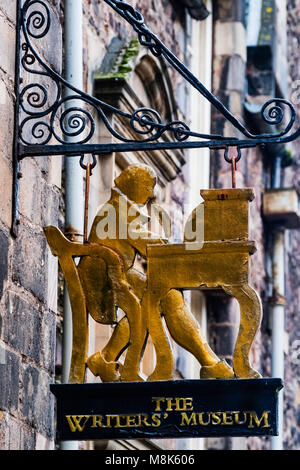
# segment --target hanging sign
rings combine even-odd
[[[248,379],[244,380],[187,380],[137,383],[75,384],[52,385],[51,389],[57,399],[57,419],[58,439],[63,440],[82,440],[160,438],[179,438],[217,436],[248,436],[277,435],[277,393],[283,387],[280,379]]]
[[[68,288],[73,316],[73,349],[69,385],[52,385],[51,391],[57,396],[58,430],[60,440],[84,440],[125,438],[277,435],[277,393],[283,385],[279,379],[263,379],[250,363],[250,350],[261,321],[262,309],[258,295],[249,284],[249,258],[255,251],[255,243],[248,239],[248,221],[249,203],[255,198],[252,188],[210,190],[200,191],[204,201],[187,217],[183,243],[170,243],[168,239],[172,229],[172,220],[159,205],[149,214],[142,209],[154,195],[156,176],[150,167],[143,165],[130,165],[116,179],[110,200],[100,209],[93,222],[89,236],[83,244],[69,241],[55,226],[44,229],[52,253],[58,257]],[[219,289],[236,298],[240,306],[240,326],[233,355],[233,367],[216,355],[202,335],[200,328],[185,302],[182,290],[199,289]],[[172,339],[195,356],[201,365],[200,380],[172,381],[175,365],[173,354],[162,320],[162,315]],[[116,324],[112,334],[105,347],[88,357],[88,312],[97,323]],[[150,336],[157,356],[155,368],[149,377],[143,377],[140,368],[144,347]],[[137,252],[147,259],[147,273],[139,272],[133,265]],[[100,377],[102,383],[84,384],[86,366],[96,376]],[[165,233],[156,233],[148,228],[155,217]],[[118,322],[117,306],[126,314]],[[123,364],[119,359],[123,353],[125,357]]]
[[[200,191],[204,202],[194,209],[186,220],[183,243],[171,243],[165,233],[172,234],[172,220],[159,205],[150,215],[144,210],[146,205],[155,195],[156,175],[150,167],[143,165],[130,165],[116,179],[109,201],[100,208],[94,219],[88,239],[83,244],[69,241],[56,227],[46,227],[44,231],[53,254],[58,257],[67,284],[73,315],[73,350],[69,382],[84,382],[86,366],[104,382],[138,382],[142,380],[139,371],[146,339],[151,337],[156,355],[156,367],[147,380],[172,380],[174,371],[175,361],[162,320],[163,315],[170,334],[174,341],[194,355],[201,365],[200,377],[205,379],[260,378],[260,373],[251,367],[249,354],[261,321],[262,309],[260,300],[256,292],[249,283],[249,268],[250,256],[256,251],[255,242],[248,239],[248,221],[249,203],[255,198],[252,188],[207,190]],[[236,298],[240,306],[240,326],[233,355],[233,367],[217,356],[202,335],[200,328],[184,299],[182,291],[192,289],[219,289]],[[101,350],[88,357],[88,313],[99,324],[117,324],[107,345]],[[147,273],[137,270],[134,265],[137,253],[147,260]],[[156,232],[148,228],[157,218],[160,228]],[[118,323],[116,308],[120,308],[125,314]],[[118,358],[125,352],[125,363],[120,365]]]

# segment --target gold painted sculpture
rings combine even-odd
[[[140,381],[139,366],[148,335],[152,338],[156,353],[156,368],[147,380],[167,380],[173,377],[174,361],[170,346],[162,324],[163,316],[171,336],[178,344],[193,354],[201,365],[201,378],[244,378],[261,376],[249,365],[249,352],[261,319],[261,306],[258,296],[248,283],[248,269],[249,255],[255,251],[254,242],[248,241],[248,204],[254,197],[252,189],[210,190],[200,192],[205,201],[200,208],[204,208],[204,241],[192,240],[179,244],[169,244],[168,240],[149,231],[146,227],[149,217],[142,209],[153,196],[157,177],[151,168],[143,165],[132,165],[122,172],[116,180],[110,199],[100,210],[93,223],[88,244],[72,243],[55,227],[45,227],[45,234],[53,254],[58,256],[69,292],[73,315],[73,350],[70,375],[70,382],[84,382],[86,362],[93,375],[99,375],[102,381]],[[182,289],[202,289],[219,288],[236,297],[241,307],[240,328],[233,357],[233,369],[224,361],[219,359],[203,338],[199,326],[184,301]],[[117,324],[109,341],[101,352],[97,352],[87,359],[88,313],[99,323]],[[147,275],[139,271],[133,266],[137,253],[147,260]],[[199,224],[197,207],[186,222],[192,225]],[[113,219],[115,230],[111,233],[105,232],[102,228]],[[117,323],[116,311],[118,306],[126,315]],[[125,363],[121,367],[117,360],[126,349]],[[74,261],[76,256],[81,258],[77,267]]]

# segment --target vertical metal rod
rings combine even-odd
[[[83,78],[82,33],[83,21],[82,0],[65,0],[65,70],[66,80],[79,89],[83,88]],[[69,158],[65,157],[65,170],[66,180],[65,184],[66,200],[66,227],[68,232],[82,233],[83,231],[83,172],[79,164],[79,158]],[[64,317],[63,346],[62,373],[62,382],[67,383],[69,378],[69,374],[72,352],[72,312],[68,294],[65,288]],[[60,444],[61,450],[78,450],[78,443],[71,441],[65,441]],[[72,107],[74,103],[70,100],[67,107]],[[66,96],[72,92],[66,88]],[[68,140],[72,143],[72,136]]]
[[[280,188],[281,178],[281,162],[282,160],[280,156],[276,156],[276,157],[273,162],[273,169],[271,177],[272,177],[272,188]]]
[[[65,70],[66,80],[81,90],[83,87],[83,56],[82,49],[83,45],[82,32],[82,0],[65,0]],[[83,198],[83,171],[79,164],[80,156],[72,158],[65,157],[65,165],[66,181],[65,185],[66,197],[66,228],[67,232],[83,233],[83,217],[82,208],[84,203]],[[66,102],[66,110],[74,107],[78,107],[78,102],[71,100]],[[67,88],[65,90],[66,96],[73,95],[73,91]],[[74,143],[74,139],[71,135],[67,139],[69,143]],[[69,132],[72,133],[72,128]]]
[[[17,0],[16,21],[16,43],[15,66],[15,95],[14,124],[13,149],[13,187],[12,210],[12,223],[11,232],[12,236],[17,237],[18,233],[18,228],[20,221],[19,205],[20,187],[20,164],[18,148],[19,124],[19,108],[20,102],[19,98],[20,76],[20,65],[21,43],[21,0]]]
[[[232,157],[232,163],[231,161],[232,169],[232,188],[236,188],[236,158],[234,157]]]
[[[274,300],[271,309],[272,339],[272,354],[271,363],[272,377],[278,377],[284,379],[284,336],[285,332],[284,323],[285,305],[284,307],[285,284],[285,265],[284,258],[285,254],[284,245],[284,228],[276,228],[273,233],[272,262],[272,271],[273,291],[272,296]],[[278,397],[278,406],[279,436],[271,436],[271,450],[283,450],[283,435],[284,391],[280,390]],[[272,188],[280,188],[281,178],[281,157],[276,157],[274,164],[272,178]]]
[[[272,361],[271,365],[272,371],[272,377],[276,377],[284,379],[284,316],[285,308],[283,300],[284,296],[285,279],[284,272],[284,230],[278,229],[274,233],[272,258],[273,264],[273,301],[274,303],[272,307]],[[283,450],[283,390],[280,390],[278,397],[278,406],[279,436],[271,436],[271,450]]]
[[[84,220],[84,243],[88,243],[88,213],[89,203],[90,183],[91,169],[91,165],[88,163],[86,166],[86,177],[85,196],[85,201]]]

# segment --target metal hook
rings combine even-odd
[[[95,167],[97,163],[96,155],[92,154],[92,159],[93,159],[92,163],[90,163],[84,164],[84,155],[81,156],[80,161],[80,165],[86,172],[86,176],[85,197],[84,218],[84,234],[83,241],[84,243],[88,243],[88,208],[89,204],[90,182],[90,176],[92,175],[92,171]]]
[[[228,158],[230,157],[228,155],[229,151],[228,147],[225,148],[224,156],[225,160],[229,163],[231,164],[233,159],[234,158],[236,163],[240,160],[242,156],[241,151],[242,150],[238,147],[236,147],[237,151],[237,156],[232,158]]]
[[[236,188],[236,175],[237,163],[241,158],[241,150],[238,146],[237,149],[237,156],[234,156],[230,158],[229,157],[228,155],[229,151],[227,146],[224,153],[224,157],[227,162],[231,164],[232,168],[232,188]]]
[[[92,170],[96,167],[97,163],[97,159],[95,154],[92,154],[92,163],[84,164],[84,161],[85,155],[83,154],[80,159],[80,164],[81,168],[85,170],[86,171],[89,166],[90,172],[90,177],[92,174]]]

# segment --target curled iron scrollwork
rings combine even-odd
[[[24,4],[24,10],[22,11],[27,11],[31,6],[35,6],[39,5],[43,10],[34,10],[29,13],[26,24],[27,31],[30,36],[36,39],[40,39],[47,35],[49,31],[51,24],[51,15],[50,10],[48,6],[44,1],[40,0],[31,0]],[[34,30],[38,31],[40,32],[34,32]],[[32,26],[34,29],[33,31]]]
[[[279,98],[270,100],[264,104],[261,110],[261,115],[263,120],[272,126],[277,126],[283,123],[285,115],[282,105],[286,105],[290,109],[291,115],[289,120],[282,130],[278,132],[267,134],[251,134],[242,123],[232,115],[226,107],[211,93],[202,84],[188,69],[162,42],[157,36],[148,29],[144,22],[142,14],[136,10],[124,0],[103,0],[109,5],[129,22],[133,28],[138,34],[140,44],[147,47],[156,56],[162,55],[170,64],[174,68],[216,108],[221,112],[228,121],[246,137],[250,139],[255,139],[278,138],[284,136],[291,130],[296,119],[296,113],[292,103],[284,99]],[[300,132],[299,128],[294,134],[295,138]],[[211,136],[211,138],[218,138],[223,139],[219,136]],[[195,132],[189,135],[196,136]]]
[[[51,104],[49,94],[45,85],[41,83],[31,83],[23,88],[20,92],[20,106],[25,115],[20,125],[20,140],[27,145],[33,144],[28,137],[30,123],[32,124],[31,133],[35,143],[45,146],[53,137],[60,143],[73,142],[79,144],[88,143],[93,136],[95,129],[95,119],[91,112],[81,106],[74,105],[74,101],[80,102],[93,108],[93,112],[101,118],[112,135],[124,142],[133,142],[113,129],[106,115],[107,111],[115,113],[128,119],[130,125],[140,141],[147,142],[155,141],[164,133],[168,131],[172,134],[175,140],[182,141],[189,136],[182,131],[189,131],[188,126],[183,122],[176,121],[165,124],[162,123],[162,119],[156,111],[150,108],[141,108],[136,110],[131,114],[122,111],[99,100],[75,88],[55,72],[40,56],[29,38],[40,39],[46,36],[49,31],[51,23],[50,8],[41,0],[29,0],[24,3],[22,19],[23,32],[25,40],[22,46],[23,55],[21,61],[24,70],[50,81],[56,86],[56,94]],[[133,21],[135,25],[143,24],[143,16],[138,14],[134,15],[133,7],[124,5],[124,12],[127,18]],[[62,92],[62,84],[69,92],[74,92],[74,95],[64,98]],[[30,9],[38,6],[43,8],[42,10]],[[59,130],[56,129],[56,122]],[[48,117],[48,122],[44,120]]]
[[[275,132],[266,134],[253,134],[211,93],[203,85],[189,70],[159,39],[145,24],[143,15],[125,0],[103,0],[127,21],[137,33],[140,44],[148,48],[154,56],[161,56],[195,88],[239,131],[246,137],[246,141],[239,140],[235,137],[226,137],[219,135],[192,132],[185,122],[178,120],[165,123],[157,111],[150,108],[139,108],[130,114],[112,106],[78,89],[68,82],[42,59],[32,41],[37,41],[47,36],[51,26],[51,9],[44,0],[25,0],[22,10],[21,23],[23,35],[21,65],[26,72],[39,78],[36,83],[25,84],[20,91],[20,101],[21,121],[19,127],[19,137],[24,145],[46,145],[53,139],[63,145],[70,142],[83,145],[90,142],[95,132],[95,120],[96,116],[102,120],[109,131],[117,140],[126,143],[138,142],[143,143],[155,142],[166,133],[170,134],[173,140],[183,145],[191,137],[196,138],[202,146],[227,148],[225,146],[238,144],[242,148],[251,145],[251,140],[256,145],[281,138],[285,141],[290,141],[300,134],[300,128],[292,135],[287,135],[295,123],[296,113],[292,104],[287,100],[276,98],[268,101],[261,109],[262,119],[269,125],[275,127]],[[135,139],[126,138],[113,128],[107,116],[108,112],[126,120],[134,134]],[[290,116],[286,119],[285,107],[289,108]]]

